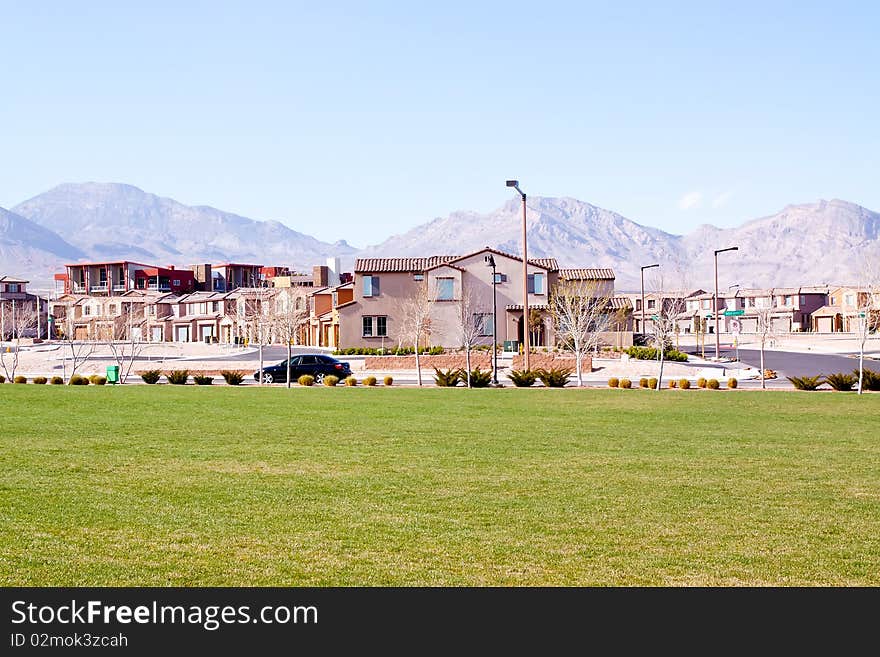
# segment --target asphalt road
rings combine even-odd
[[[858,367],[858,356],[775,351],[765,350],[765,367],[777,371],[780,376],[809,376],[821,374],[830,374],[840,372],[849,373]],[[740,349],[739,353],[740,361],[756,368],[760,368],[760,350]],[[868,369],[880,371],[880,360],[866,359],[865,364]],[[736,356],[734,351],[725,351],[724,356]]]

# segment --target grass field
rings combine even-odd
[[[160,386],[64,388],[0,385],[0,585],[880,585],[880,396],[830,393],[602,390],[326,389],[244,389]]]

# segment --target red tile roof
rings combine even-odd
[[[559,269],[559,277],[564,280],[615,280],[615,275],[612,269],[606,268],[571,268],[567,269]]]
[[[455,260],[457,256],[446,255],[440,256],[401,258],[360,258],[356,260],[354,269],[355,273],[394,272],[420,272],[437,265],[446,263]]]

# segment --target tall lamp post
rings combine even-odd
[[[530,358],[529,319],[528,296],[528,275],[527,250],[526,193],[522,191],[517,180],[506,180],[506,186],[514,188],[521,195],[522,203],[522,229],[523,251],[522,255],[523,283],[523,319],[524,367],[525,370],[530,370]]]
[[[646,265],[641,267],[640,275],[641,281],[641,320],[640,333],[646,333],[645,326],[645,303],[644,280],[644,270],[652,268],[657,268],[661,265],[657,264]]]
[[[714,265],[715,287],[713,316],[714,320],[715,338],[715,359],[720,360],[720,336],[718,316],[718,254],[730,251],[738,251],[739,247],[735,246],[714,251]]]
[[[493,341],[493,378],[492,382],[495,386],[499,385],[497,374],[498,369],[497,362],[497,310],[496,287],[497,283],[496,264],[492,254],[487,254],[485,258],[486,263],[492,270],[493,308],[493,327],[492,331]]]

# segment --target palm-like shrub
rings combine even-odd
[[[567,384],[569,377],[574,370],[569,367],[560,367],[556,368],[544,369],[537,370],[538,377],[546,387],[563,387]]]
[[[470,383],[472,388],[484,388],[490,385],[492,378],[492,374],[491,370],[484,372],[478,367],[470,372]],[[466,382],[466,374],[462,375],[462,380]]]
[[[880,373],[868,369],[864,369],[862,383],[863,390],[874,391],[880,391]],[[858,370],[854,370],[854,374],[858,379]]]
[[[515,387],[529,387],[533,385],[538,378],[537,373],[533,370],[527,370],[511,370],[507,377],[514,383]]]
[[[297,381],[300,386],[313,386],[315,381],[314,377],[312,375],[304,374],[299,377]]]
[[[184,385],[187,383],[189,376],[188,370],[175,370],[166,373],[166,378],[169,383],[176,385]]]
[[[244,373],[239,371],[222,370],[220,373],[227,385],[240,385],[244,378]]]
[[[857,375],[851,375],[843,373],[836,373],[832,374],[826,375],[825,382],[833,389],[837,391],[851,391],[858,381]]]
[[[434,377],[435,384],[439,387],[456,387],[464,372],[459,368],[452,368],[445,371],[434,367],[435,374]]]
[[[141,377],[144,382],[148,384],[156,384],[159,380],[161,376],[161,370],[149,370],[141,374]]]
[[[619,379],[616,377],[610,377],[608,381],[608,386],[611,388],[618,388],[619,386]]]
[[[815,375],[817,376],[786,377],[794,386],[797,390],[814,391],[816,390],[823,384],[822,375]]]
[[[213,377],[205,375],[193,375],[193,379],[196,385],[212,385]]]

